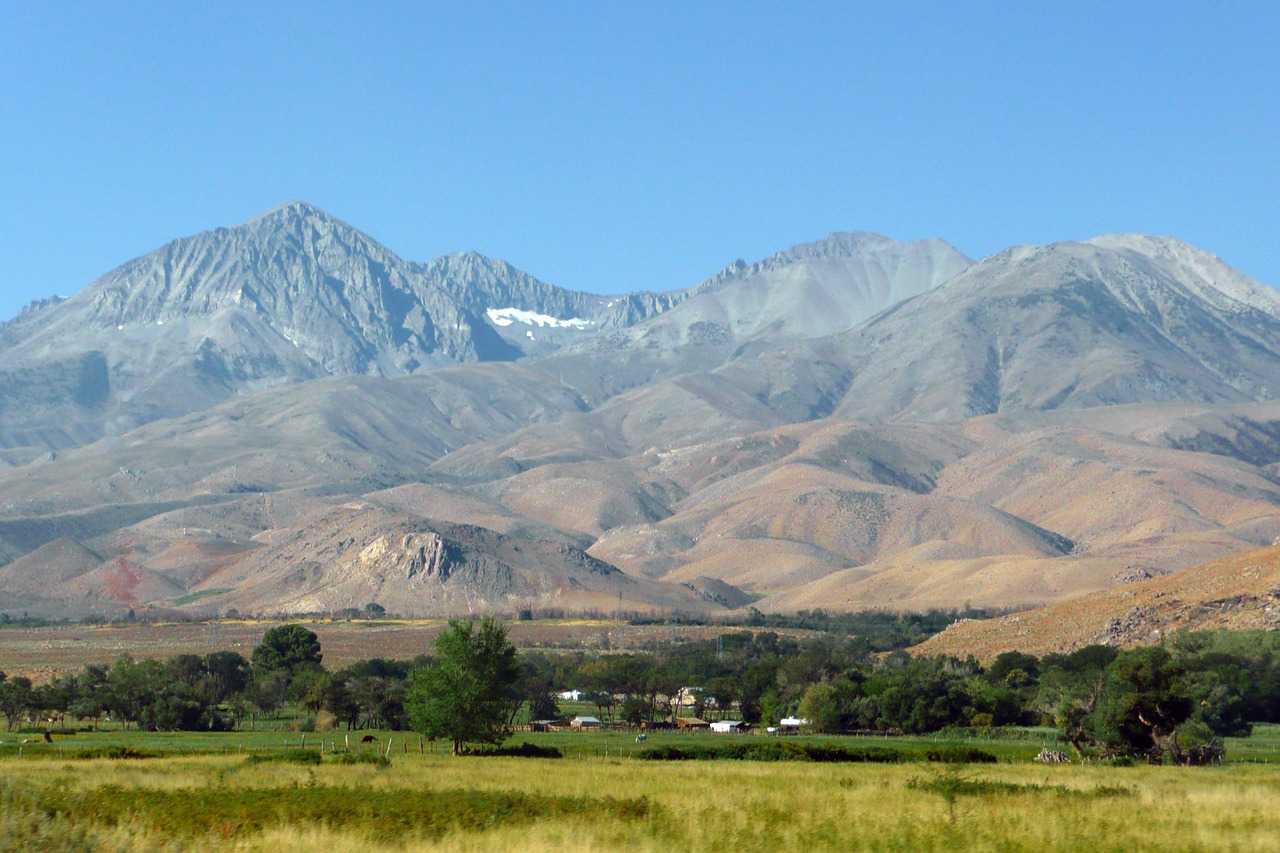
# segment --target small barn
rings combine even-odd
[[[570,728],[577,730],[599,729],[602,725],[601,721],[593,716],[576,716],[570,722]]]
[[[707,721],[694,717],[677,717],[674,722],[677,729],[684,730],[704,730],[708,729],[710,725]]]
[[[719,721],[710,723],[710,730],[715,733],[740,733],[744,732],[749,728],[748,724],[742,721]]]

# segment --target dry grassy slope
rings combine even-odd
[[[22,523],[28,536],[39,533],[41,520],[65,513],[111,511],[125,516],[134,505],[143,519],[178,507],[146,508],[157,503],[225,502],[253,492],[273,492],[304,487],[334,493],[359,494],[421,475],[431,463],[450,450],[578,409],[578,399],[556,382],[519,365],[463,366],[395,380],[341,377],[253,395],[186,418],[154,424],[36,464],[0,471],[0,490],[5,496],[0,522]]]
[[[639,479],[623,466],[598,461],[572,464],[546,465],[515,476],[478,491],[512,510],[531,518],[544,518],[562,530],[589,536],[594,539],[605,531],[625,525],[656,522],[670,515],[669,506],[679,497],[680,489],[673,483]]]
[[[1069,412],[999,415],[946,424],[872,425],[831,419],[779,426],[712,374],[684,377],[623,396],[593,412],[576,412],[580,402],[543,373],[517,365],[463,367],[392,381],[334,379],[251,397],[206,414],[162,424],[33,466],[0,472],[9,519],[35,519],[52,539],[68,533],[109,559],[126,550],[162,600],[202,587],[244,553],[289,542],[308,516],[360,496],[373,507],[579,546],[636,576],[707,587],[706,577],[767,597],[757,605],[771,609],[1035,604],[1083,594],[1138,575],[1181,568],[1280,538],[1280,494],[1269,466],[1280,457],[1280,443],[1269,443],[1280,403],[1218,409],[1204,406],[1132,406]],[[84,589],[54,581],[23,589],[24,602],[49,597],[84,603]],[[21,565],[32,576],[66,571],[59,556]],[[437,457],[440,430],[451,442],[493,436]],[[1185,450],[1222,447],[1242,442],[1242,459]],[[434,482],[397,485],[418,475]]]
[[[1254,466],[1219,456],[1183,452],[1079,428],[1039,430],[994,441],[947,469],[939,479],[937,492],[990,504],[1079,541],[1087,541],[1091,550],[1123,542],[1244,526],[1265,519],[1273,519],[1264,544],[1269,544],[1280,532],[1280,525],[1274,524],[1276,483],[1262,477]]]
[[[250,555],[206,579],[200,589],[232,591],[203,598],[197,609],[233,607],[247,612],[302,613],[327,612],[376,601],[391,612],[416,617],[433,617],[497,611],[509,612],[525,606],[570,610],[704,611],[722,608],[687,588],[635,578],[566,544],[526,538],[514,539],[484,528],[436,521],[395,513],[360,502],[321,514],[277,544]]]
[[[1207,406],[1130,406],[1075,412],[1000,415],[936,425],[873,425],[827,420],[726,437],[706,418],[694,443],[668,448],[658,428],[638,442],[615,428],[632,417],[629,405],[654,393],[652,389],[613,400],[607,422],[598,411],[523,430],[487,446],[472,446],[441,462],[440,468],[463,461],[473,474],[482,470],[479,461],[498,454],[520,473],[501,473],[471,490],[519,515],[599,537],[589,552],[638,575],[680,581],[712,576],[766,597],[758,606],[777,609],[954,606],[966,602],[1001,605],[1042,603],[1095,590],[1128,578],[1180,569],[1236,550],[1268,544],[1280,537],[1280,491],[1266,470],[1242,460],[1174,448],[1189,436],[1236,435],[1239,422],[1264,423],[1278,414],[1276,404],[1252,404],[1223,411]],[[567,461],[588,443],[608,444],[615,459]]]
[[[581,546],[590,545],[590,539],[568,535],[564,531],[535,519],[512,511],[498,503],[459,489],[419,483],[412,483],[386,490],[368,493],[362,499],[365,503],[394,512],[458,524],[468,524],[486,528],[505,535],[516,537],[527,536]]]
[[[1280,629],[1280,546],[1236,554],[1169,575],[1087,595],[1080,598],[991,620],[963,620],[912,650],[919,654],[973,655],[987,660],[1004,651],[1015,650],[1039,655],[1070,650],[1091,644],[1126,646],[1153,643],[1172,632],[1183,630],[1228,629]]]

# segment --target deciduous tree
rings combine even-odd
[[[412,727],[425,735],[451,740],[455,756],[468,743],[499,743],[507,736],[504,727],[512,703],[520,701],[515,686],[521,674],[514,647],[508,642],[506,628],[499,622],[487,617],[476,631],[473,621],[454,621],[436,640],[436,653],[432,664],[410,673],[405,708]]]

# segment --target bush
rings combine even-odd
[[[148,759],[160,757],[159,753],[142,750],[132,746],[121,745],[78,749],[72,756],[77,759],[91,760],[96,759],[128,760],[139,759]]]
[[[957,746],[946,746],[948,747],[933,748],[926,751],[926,759],[931,762],[951,764],[984,763],[997,763],[998,759],[994,753],[980,748]]]
[[[563,758],[563,753],[559,748],[539,746],[528,742],[524,742],[518,746],[488,747],[478,747],[467,750],[462,754],[473,756],[488,757],[558,758]]]
[[[904,754],[897,749],[848,747],[832,744],[803,744],[763,740],[755,743],[746,742],[649,747],[637,753],[636,757],[645,760],[673,761],[690,760],[804,761],[830,763],[897,763],[904,760]]]
[[[310,765],[316,765],[321,763],[322,757],[318,750],[286,749],[281,751],[260,753],[250,753],[245,762],[252,765],[267,763],[286,763]]]
[[[374,752],[343,752],[331,755],[329,759],[332,763],[342,765],[355,765],[368,764],[380,769],[390,766],[390,760],[382,754]],[[319,763],[318,759],[315,763]]]

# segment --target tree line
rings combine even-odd
[[[290,706],[306,725],[415,730],[462,744],[496,742],[518,720],[562,720],[561,692],[576,688],[605,723],[654,726],[678,716],[740,720],[771,727],[787,716],[803,718],[814,733],[881,732],[920,734],[944,730],[1036,725],[1057,726],[1064,742],[1081,754],[1168,757],[1191,764],[1219,756],[1222,737],[1246,735],[1254,722],[1280,722],[1280,635],[1262,632],[1181,634],[1158,646],[1124,650],[1098,646],[1042,657],[1007,651],[985,666],[972,658],[914,658],[902,651],[876,653],[863,638],[851,635],[798,638],[767,630],[732,631],[712,640],[688,640],[643,653],[527,650],[516,654],[500,621],[452,622],[430,652],[409,660],[370,659],[337,669],[326,668],[316,634],[300,624],[272,627],[247,660],[232,650],[146,661],[123,656],[111,665],[91,665],[42,685],[0,673],[0,709],[10,730],[31,722],[65,725],[68,717],[95,724],[107,717],[128,727],[159,730],[224,730],[251,725]]]

